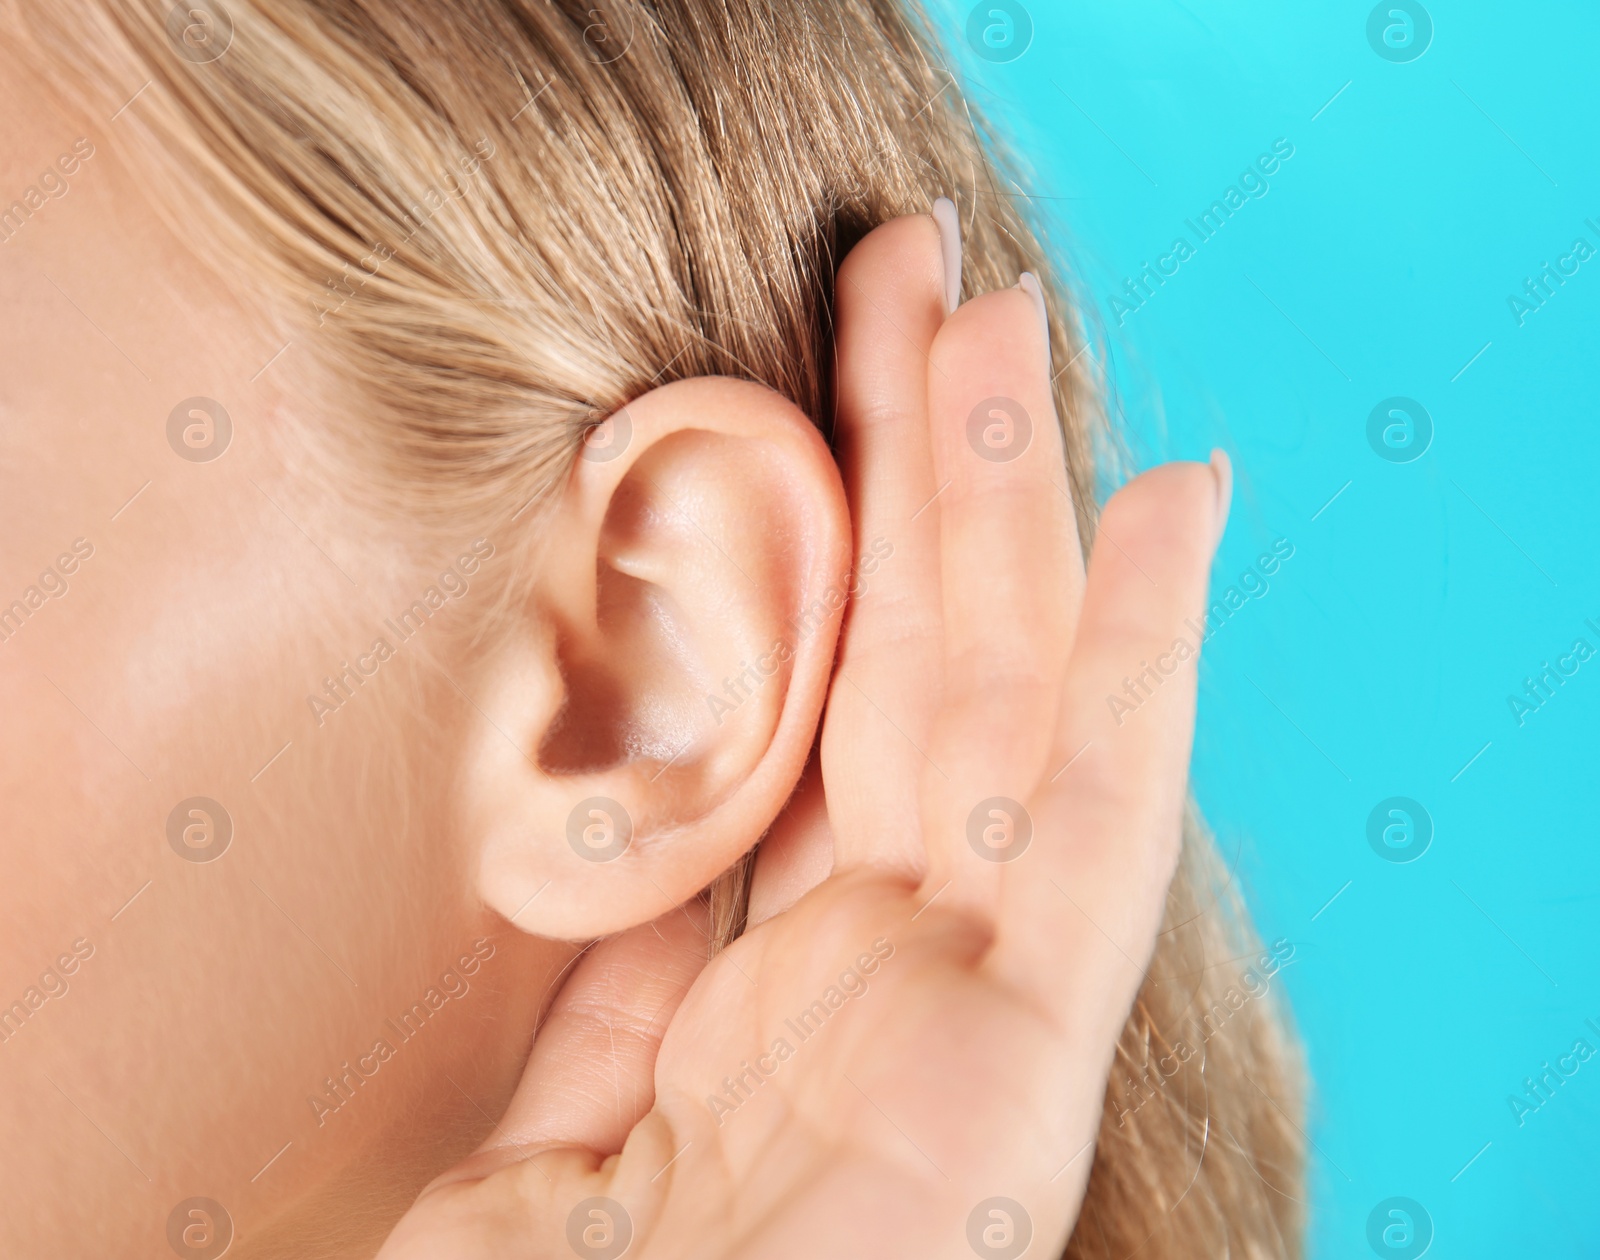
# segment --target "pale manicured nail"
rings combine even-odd
[[[1227,523],[1230,510],[1233,487],[1233,472],[1230,459],[1224,451],[1219,448],[1212,451],[1210,457],[1210,464],[1217,483],[1216,541],[1219,545]]]
[[[1044,335],[1047,353],[1050,345],[1050,332],[1048,311],[1041,284],[1034,273],[1022,272],[1017,287],[1027,294],[1033,299]]]
[[[963,253],[959,215],[953,200],[942,196],[933,203],[932,214],[940,231],[945,277],[945,302],[947,315],[952,314],[961,301]]]

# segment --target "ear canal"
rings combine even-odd
[[[593,605],[565,625],[556,645],[567,698],[539,747],[539,765],[554,774],[594,775],[632,763],[655,763],[657,773],[691,790],[675,797],[681,803],[701,794],[704,805],[713,804],[721,786],[745,774],[771,738],[783,706],[793,653],[781,650],[800,597],[800,576],[788,568],[789,494],[770,455],[734,438],[692,430],[665,438],[631,468],[612,496],[600,533]]]
[[[567,699],[539,746],[538,763],[553,774],[596,774],[636,760],[666,764],[692,754],[706,706],[697,694],[693,683],[702,670],[684,649],[693,633],[682,607],[661,587],[610,567],[602,560],[596,583],[596,635],[565,639],[557,646]]]

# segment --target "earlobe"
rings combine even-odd
[[[525,931],[584,940],[646,922],[696,894],[756,843],[795,788],[813,741],[829,679],[849,574],[849,520],[838,472],[825,443],[805,415],[781,396],[747,381],[702,378],[669,385],[638,399],[589,436],[556,503],[530,527],[529,553],[538,555],[536,590],[512,633],[496,636],[475,667],[487,717],[465,755],[460,819],[476,853],[481,898]]]

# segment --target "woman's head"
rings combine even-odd
[[[969,289],[999,288],[1046,262],[941,62],[896,4],[681,0],[645,5],[330,0],[168,7],[110,1],[22,13],[32,38],[6,48],[4,90],[19,128],[0,163],[0,199],[18,198],[0,254],[3,519],[0,667],[8,824],[0,1002],[20,1002],[0,1049],[0,1104],[11,1132],[1,1224],[17,1246],[147,1255],[184,1197],[223,1199],[244,1233],[302,1256],[372,1244],[419,1185],[484,1136],[515,1084],[540,1010],[581,941],[658,917],[713,884],[718,918],[737,923],[738,862],[786,800],[808,757],[831,665],[840,593],[878,540],[855,538],[829,449],[832,283],[841,258],[874,225],[952,195],[962,210]],[[1235,1245],[1289,1228],[1294,1212],[1251,1169],[1293,1191],[1293,1137],[1244,1079],[1287,1090],[1270,1020],[1217,1037],[1138,1108],[1121,1096],[1234,979],[1233,908],[1210,889],[1209,850],[1196,838],[1149,989],[1125,1036],[1078,1249],[1118,1255],[1145,1237],[1171,1255],[1233,1223]],[[1075,332],[1055,320],[1071,484],[1090,503],[1095,409]],[[1206,1117],[1226,1119],[1232,1143],[1205,1136]]]

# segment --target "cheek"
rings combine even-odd
[[[0,1203],[18,1204],[1,1235],[26,1220],[30,1255],[68,1239],[85,1254],[164,1254],[167,1207],[204,1187],[243,1220],[265,1220],[346,1172],[416,1151],[415,1141],[385,1141],[386,1127],[466,1104],[437,1073],[475,1079],[458,1065],[498,1035],[507,1094],[539,988],[476,982],[460,1007],[500,1000],[506,1019],[466,1019],[429,1045],[400,1050],[352,1109],[319,1128],[306,1099],[362,1054],[474,939],[495,930],[465,894],[461,853],[437,795],[471,713],[411,647],[320,730],[305,699],[422,587],[385,569],[393,540],[368,541],[327,502],[296,500],[293,454],[274,447],[269,388],[296,371],[292,352],[261,376],[282,345],[229,305],[234,285],[199,272],[155,225],[109,144],[0,256],[0,609],[10,605],[76,537],[94,544],[65,596],[45,602],[0,647],[0,1005],[9,1005],[80,936],[95,946],[65,994],[49,1000],[0,1046]],[[234,424],[231,446],[213,462],[193,462],[168,442],[167,414],[193,394],[223,399]],[[197,796],[218,802],[232,828],[228,848],[208,863],[168,841],[174,806]],[[82,130],[47,119],[37,145],[0,146],[0,168],[11,154]],[[14,124],[26,106],[0,75],[0,114]],[[463,1132],[479,1119],[454,1115],[433,1130]],[[5,180],[6,200],[38,173]],[[493,960],[512,977],[514,945]]]
[[[94,834],[116,816],[113,803],[83,789],[94,781],[90,769],[96,757],[83,738],[82,721],[39,672],[8,644],[0,646],[0,712],[8,716],[0,724],[0,799],[6,803],[0,819],[0,980],[7,982],[0,1003],[11,1001],[25,984],[24,977],[68,947],[82,915],[84,882],[98,883],[94,847],[63,843],[68,837]]]
[[[483,927],[473,916],[427,767],[446,777],[447,755],[418,736],[449,710],[445,683],[422,672],[419,647],[392,661],[320,729],[305,700],[342,661],[365,649],[406,588],[367,562],[354,531],[272,496],[364,581],[359,591],[251,482],[273,487],[268,470],[240,462],[165,471],[99,540],[65,599],[48,602],[0,650],[0,828],[0,1002],[8,1002],[79,935],[97,946],[66,994],[45,1004],[9,1050],[34,1055],[173,1201],[220,1177],[234,1188],[230,1203],[269,1205],[356,1159],[388,1116],[424,1107],[423,1058],[383,1068],[384,1101],[319,1127],[305,1100],[371,1044]],[[101,1138],[87,1128],[83,1144],[53,1136],[63,1122],[13,1081],[0,1085],[0,1124],[30,1156],[19,1163],[0,1153],[0,1180],[54,1202],[84,1163],[99,1168]],[[232,839],[215,861],[196,861],[168,838],[174,806],[192,797],[211,798],[224,810]],[[287,1141],[298,1155],[258,1184],[249,1178]]]

